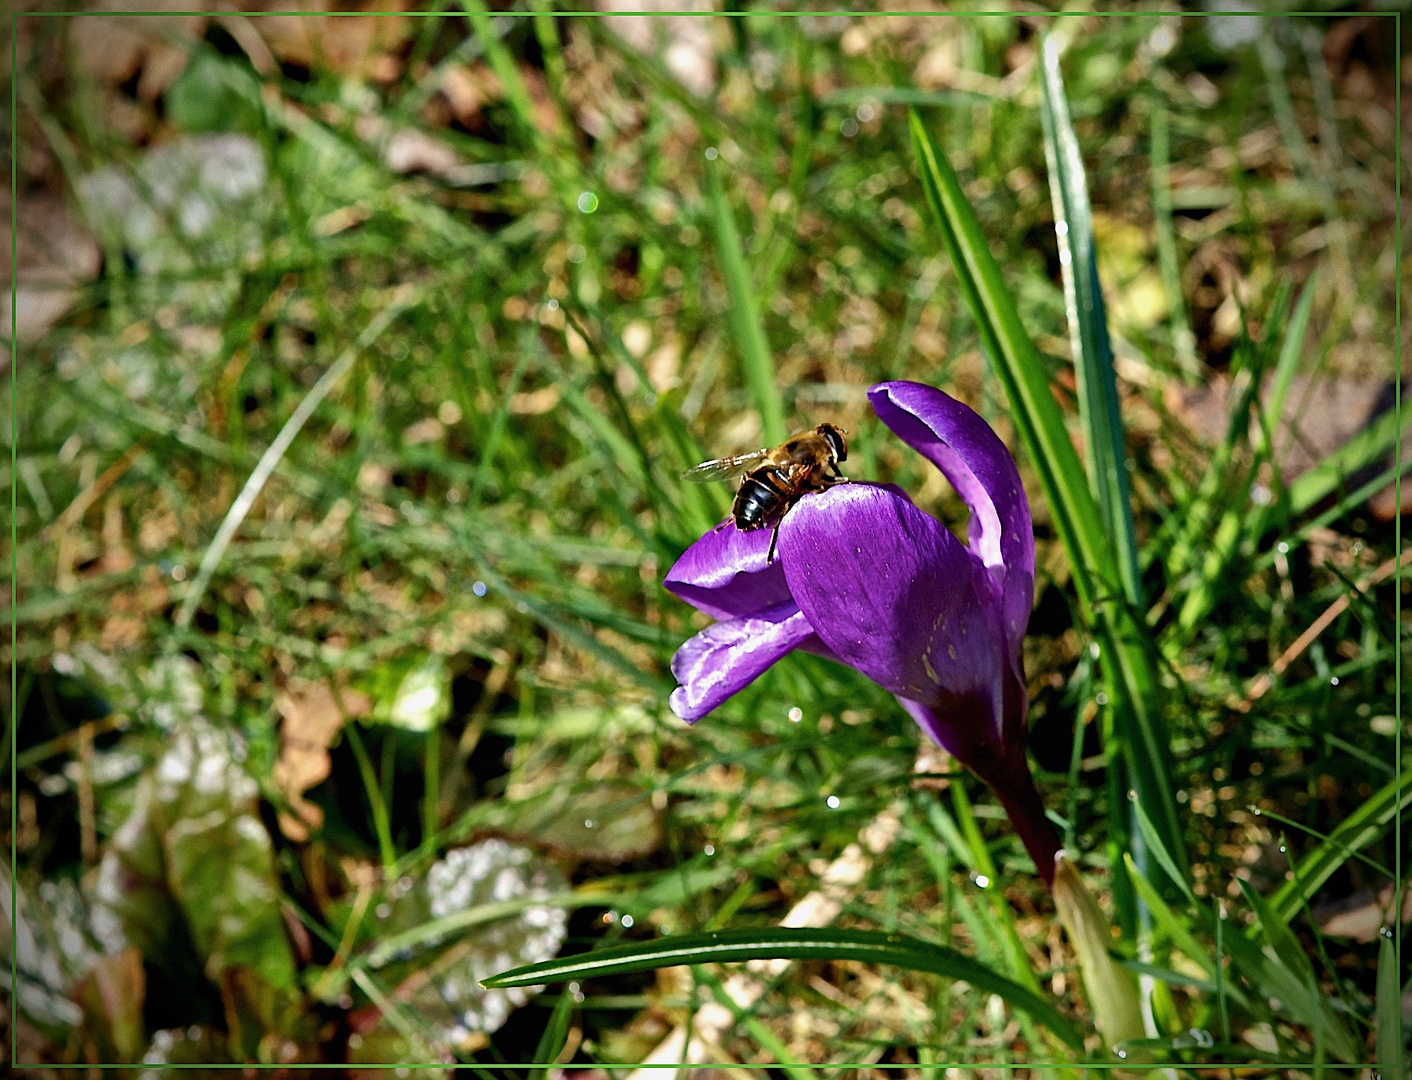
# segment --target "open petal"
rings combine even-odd
[[[813,637],[813,627],[792,601],[751,616],[729,619],[712,625],[684,643],[673,658],[671,668],[680,685],[671,695],[670,706],[679,717],[693,723],[755,680],[770,666],[793,649],[806,644]]]
[[[687,550],[666,575],[663,586],[678,597],[714,618],[723,620],[757,613],[792,599],[778,558],[768,566],[766,561],[772,530],[764,529],[740,532],[731,521],[703,536]]]
[[[906,380],[876,384],[868,393],[875,412],[892,431],[938,467],[973,513],[968,529],[969,547],[989,571],[1003,598],[1004,630],[1012,661],[1016,662],[1033,603],[1035,551],[1031,518],[1026,496],[1014,460],[1001,440],[975,411],[936,388]]]
[[[778,545],[788,584],[799,607],[824,643],[842,660],[900,697],[954,717],[958,699],[984,705],[969,709],[968,723],[984,723],[983,741],[999,739],[1001,696],[1006,674],[1006,652],[995,604],[977,594],[977,584],[990,591],[979,562],[945,527],[901,497],[876,486],[849,483],[803,500],[784,519]]]

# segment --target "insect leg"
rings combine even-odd
[[[779,531],[782,520],[776,523],[772,531],[770,543],[767,553],[767,565],[772,564],[776,548]]]

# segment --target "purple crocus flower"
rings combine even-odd
[[[1025,759],[1026,695],[1021,648],[1033,600],[1035,550],[1029,507],[1016,466],[1006,447],[978,414],[938,389],[911,381],[876,384],[868,393],[873,409],[891,430],[940,469],[972,512],[965,544],[894,486],[855,482],[803,497],[786,515],[779,529],[777,558],[767,562],[770,529],[741,533],[732,523],[708,533],[688,549],[664,579],[665,588],[718,621],[681,645],[671,665],[680,686],[670,697],[675,714],[693,723],[741,690],[788,652],[798,648],[850,665],[894,694],[925,733],[986,781],[997,794],[1046,882],[1051,881],[1058,840],[1047,820]]]

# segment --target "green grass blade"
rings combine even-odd
[[[1402,791],[1394,778],[1376,792],[1334,829],[1325,841],[1301,859],[1292,879],[1285,882],[1270,899],[1270,906],[1283,920],[1291,919],[1337,869],[1355,852],[1381,835],[1398,815],[1412,803],[1412,786],[1402,785]]]
[[[733,212],[721,184],[716,165],[708,161],[706,173],[718,254],[730,297],[730,323],[741,357],[747,384],[760,417],[765,441],[771,444],[782,442],[786,436],[783,406],[773,360],[765,334],[756,291],[743,251]]]
[[[1043,41],[1041,71],[1044,148],[1048,168],[1080,411],[1085,437],[1089,481],[1097,499],[1128,601],[1135,604],[1140,600],[1140,575],[1126,464],[1125,440],[1103,297],[1098,273],[1090,202],[1081,150],[1071,120],[1059,63],[1059,39],[1052,34]]]
[[[872,964],[885,964],[961,980],[984,992],[993,993],[1036,1019],[1074,1049],[1082,1048],[1082,1038],[1076,1027],[1043,998],[954,950],[902,935],[858,930],[791,928],[749,928],[673,936],[660,940],[616,946],[518,968],[486,978],[481,984],[489,988],[505,988],[638,972],[673,966],[775,959],[852,960]]]
[[[1361,432],[1338,449],[1329,454],[1316,466],[1295,479],[1289,489],[1291,513],[1297,515],[1309,509],[1327,495],[1334,491],[1350,477],[1383,454],[1391,452],[1399,436],[1412,432],[1412,416],[1399,428],[1397,410],[1390,410],[1372,422]]]
[[[1304,522],[1297,531],[1287,536],[1286,541],[1291,548],[1304,543],[1320,529],[1337,520],[1384,488],[1392,485],[1412,472],[1412,455],[1408,455],[1399,463],[1391,466],[1360,487],[1348,493],[1322,513]],[[1270,548],[1253,564],[1256,570],[1266,569],[1276,561],[1276,549]]]
[[[1384,931],[1380,940],[1375,1009],[1376,1021],[1376,1056],[1381,1076],[1400,1080],[1406,1075],[1402,1062],[1402,1046],[1399,974],[1391,935]]]
[[[1124,852],[1123,859],[1136,892],[1149,907],[1158,930],[1166,934],[1174,947],[1212,974],[1217,968],[1179,914],[1170,907],[1147,877],[1139,871],[1130,853]]]
[[[1354,1063],[1361,1054],[1354,1038],[1318,988],[1318,981],[1310,960],[1286,922],[1268,901],[1241,879],[1237,879],[1246,898],[1256,912],[1265,946],[1262,950],[1251,938],[1233,935],[1232,944],[1243,943],[1240,948],[1232,948],[1232,956],[1244,969],[1263,997],[1274,998],[1297,1020],[1311,1028],[1340,1060]]]
[[[461,6],[468,16],[475,34],[493,70],[500,81],[505,95],[527,144],[543,150],[545,141],[535,123],[534,105],[510,51],[492,26],[492,16],[483,0],[462,0]],[[541,160],[558,163],[559,157],[551,153],[542,153]]]
[[[503,901],[493,901],[437,917],[381,939],[364,955],[354,961],[353,965],[376,969],[388,963],[400,953],[450,939],[468,929],[516,916],[533,907],[555,907],[573,910],[584,907],[608,907],[629,902],[634,898],[630,893],[593,892],[581,890],[536,897],[525,896]]]
[[[925,194],[956,272],[960,290],[975,319],[977,333],[1010,400],[1012,419],[1050,502],[1055,525],[1073,562],[1072,571],[1081,602],[1091,610],[1100,589],[1093,577],[1107,582],[1106,591],[1116,591],[1117,575],[1102,534],[1101,520],[1040,358],[1020,319],[1015,304],[957,177],[915,110],[910,113],[911,132]]]
[[[563,1050],[566,1044],[575,995],[570,988],[561,993],[551,1013],[539,1040],[532,1060],[538,1064],[552,1064]]]
[[[1208,953],[1191,931],[1185,918],[1169,906],[1155,887],[1137,868],[1130,854],[1124,853],[1124,859],[1136,892],[1140,895],[1152,914],[1155,928],[1166,936],[1171,945],[1213,977],[1213,988],[1219,996],[1224,996],[1248,1010],[1251,1004],[1240,989],[1223,983],[1219,957]]]
[[[1160,270],[1171,311],[1172,344],[1178,366],[1191,375],[1199,376],[1202,366],[1196,355],[1194,334],[1191,329],[1182,289],[1175,237],[1170,181],[1170,122],[1166,106],[1155,104],[1152,111],[1151,124],[1151,164],[1154,214]]]
[[[1188,883],[1165,846],[1155,826],[1141,804],[1136,792],[1131,792],[1130,799],[1139,828],[1150,852],[1171,880],[1176,884],[1193,907],[1197,906],[1197,900]]]
[[[1273,374],[1269,402],[1265,412],[1265,430],[1273,434],[1278,428],[1291,385],[1301,357],[1307,333],[1314,295],[1315,279],[1311,276],[1301,293],[1283,338]]]
[[[807,1068],[801,1068],[802,1063],[789,1050],[785,1043],[756,1016],[753,1008],[744,1008],[731,997],[724,985],[707,970],[699,968],[696,972],[697,979],[709,989],[719,1005],[729,1010],[738,1025],[744,1026],[749,1035],[780,1065],[783,1072],[796,1080],[812,1080],[814,1074]]]
[[[493,416],[484,442],[480,448],[480,459],[472,484],[467,504],[469,510],[478,507],[491,477],[497,452],[506,432],[511,400],[517,392],[528,367],[536,340],[528,333],[522,336],[520,351],[504,392]]]
[[[1011,973],[1029,989],[1039,992],[1040,985],[1018,931],[1013,909],[1008,898],[998,887],[987,889],[996,921],[999,925],[1009,958]],[[972,853],[972,865],[993,883],[999,880],[995,865],[975,818],[970,801],[963,786],[959,783],[951,785],[953,804],[960,827]]]
[[[1185,850],[1167,762],[1170,744],[1160,713],[1157,678],[1137,620],[1123,601],[1124,590],[1098,510],[1037,351],[1020,320],[1015,304],[957,177],[915,110],[910,113],[910,127],[924,192],[955,270],[961,295],[971,310],[983,351],[1006,390],[1012,420],[1044,490],[1055,529],[1068,555],[1074,584],[1085,619],[1095,621],[1124,699],[1114,702],[1119,711],[1124,756],[1143,802],[1152,812],[1165,843],[1180,867],[1185,865]]]
[[[391,834],[390,816],[381,794],[381,788],[361,736],[357,722],[347,724],[344,729],[355,757],[361,779],[370,805],[382,863],[385,868],[394,865],[397,858]]]

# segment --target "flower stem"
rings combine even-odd
[[[1058,834],[1046,815],[1045,808],[1024,758],[1020,756],[1017,760],[1001,760],[994,770],[976,771],[997,796],[1022,842],[1035,864],[1037,871],[1048,887],[1053,885],[1056,855],[1062,846]]]

